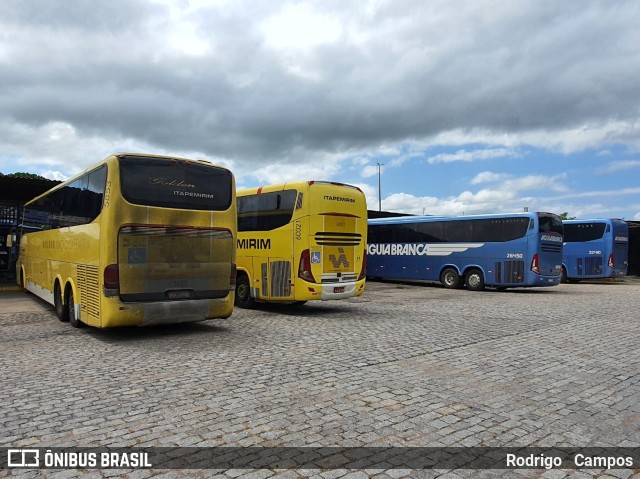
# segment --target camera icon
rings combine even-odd
[[[32,467],[39,468],[39,455],[40,451],[37,449],[8,449],[8,467],[21,468]]]

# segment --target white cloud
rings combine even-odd
[[[0,122],[0,151],[6,153],[0,154],[0,170],[9,171],[24,171],[39,174],[48,178],[60,180],[68,178],[105,158],[111,154],[121,152],[147,153],[207,160],[213,163],[234,170],[234,165],[232,161],[195,151],[177,149],[170,151],[139,140],[112,135],[86,135],[76,130],[72,125],[62,122],[51,122],[35,127],[22,124]]]
[[[497,173],[489,171],[485,171],[478,174],[471,180],[471,184],[492,183],[505,180],[511,176],[509,174],[501,173]]]
[[[596,173],[601,174],[610,174],[631,169],[640,168],[640,160],[621,160],[608,163],[603,167],[596,170]]]
[[[554,200],[575,199],[581,198],[602,197],[612,198],[621,196],[632,195],[640,195],[640,187],[636,188],[623,188],[611,190],[584,191],[565,194],[560,196],[553,197]]]
[[[303,52],[324,44],[336,42],[342,34],[341,19],[333,15],[320,12],[310,3],[293,3],[286,5],[278,12],[270,16],[263,21],[260,27],[265,39],[265,43],[268,47],[278,50],[291,50]]]
[[[40,175],[46,178],[53,180],[60,181],[64,181],[68,179],[69,177],[58,171],[48,170],[40,172]]]
[[[378,172],[378,165],[367,165],[362,169],[361,176],[364,178],[372,177],[373,176],[377,176]],[[379,167],[381,168],[381,172],[383,171],[383,167]]]
[[[453,154],[439,154],[431,157],[427,160],[429,164],[443,163],[447,163],[459,161],[471,162],[471,161],[491,159],[508,157],[512,158],[521,156],[514,150],[502,148],[490,148],[492,149],[473,150],[475,151],[460,150]]]
[[[532,210],[542,209],[547,202],[543,199],[523,195],[523,193],[533,191],[542,192],[555,191],[559,192],[568,190],[562,182],[566,175],[560,174],[554,176],[532,175],[517,178],[506,175],[489,172],[483,172],[473,179],[481,179],[475,183],[490,182],[497,179],[504,180],[490,188],[484,188],[475,192],[465,191],[457,195],[445,198],[427,197],[418,197],[404,193],[392,195],[383,200],[383,209],[393,211],[416,214],[426,213],[432,215],[451,215],[491,213],[522,211],[524,207],[528,207]]]

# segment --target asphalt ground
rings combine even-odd
[[[19,291],[0,291],[0,447],[217,447],[224,446],[290,448],[330,446],[351,448],[392,447],[468,448],[487,447],[640,447],[640,281],[631,277],[624,281],[591,282],[553,287],[475,293],[432,285],[369,282],[363,297],[333,302],[317,302],[295,307],[267,305],[254,310],[236,310],[230,319],[158,327],[105,330],[77,329],[57,320],[51,306]],[[145,469],[0,470],[0,477],[199,477],[294,478],[505,477],[582,478],[593,477],[640,478],[640,465],[624,469],[519,469],[515,470],[374,468]]]

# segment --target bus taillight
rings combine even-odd
[[[311,270],[310,252],[308,248],[302,251],[300,259],[299,266],[298,276],[302,279],[311,282],[315,283],[316,282]]]
[[[366,275],[367,257],[366,250],[365,250],[363,255],[363,259],[362,264],[361,271],[358,278],[358,281],[365,279]]]
[[[119,294],[119,269],[117,264],[109,264],[104,270],[104,288],[106,296],[114,296]]]
[[[615,262],[614,253],[611,253],[608,260],[608,265],[611,269],[615,269]]]
[[[539,257],[537,253],[535,254],[534,255],[531,264],[531,271],[535,273],[536,274],[540,274],[539,261]]]

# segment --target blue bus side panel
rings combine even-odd
[[[541,248],[552,250],[552,254],[544,254],[539,257],[541,274],[536,274],[531,271],[529,250],[535,252],[537,238],[533,236],[518,240],[500,243],[477,244],[466,249],[464,244],[457,248],[465,251],[447,253],[439,250],[437,255],[430,251],[430,244],[417,244],[417,254],[407,254],[410,247],[416,249],[416,245],[402,243],[397,245],[385,244],[369,244],[367,259],[367,276],[395,280],[406,280],[439,282],[441,272],[447,267],[454,267],[462,277],[469,268],[478,268],[483,272],[486,286],[538,286],[557,285],[559,281],[559,271],[561,259],[562,243],[557,241],[549,244],[543,244]],[[449,244],[454,250],[459,245]]]

